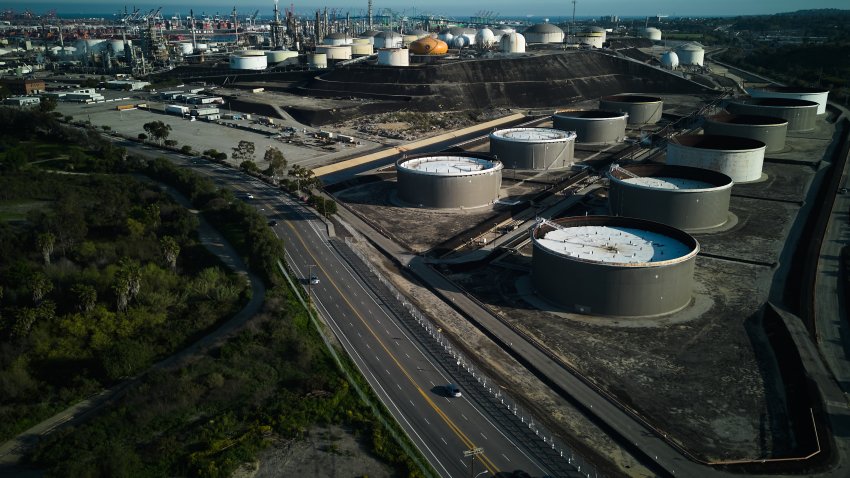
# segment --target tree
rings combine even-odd
[[[37,241],[37,245],[42,254],[45,264],[50,264],[50,257],[53,252],[55,241],[55,236],[49,232],[38,234]]]
[[[118,269],[115,273],[112,288],[116,295],[116,302],[117,310],[121,312],[126,311],[130,301],[139,293],[141,285],[141,269],[138,263],[127,258],[121,258]]]
[[[143,133],[139,133],[137,137],[138,137],[139,140],[143,141],[147,140],[148,136],[147,134]]]
[[[152,122],[146,123],[142,126],[146,132],[158,142],[161,144],[167,139],[172,129],[170,125],[166,124],[161,121],[154,121]]]
[[[279,176],[283,174],[287,167],[288,163],[283,154],[279,149],[272,147],[267,149],[264,155],[264,160],[269,164],[264,173],[268,176],[272,177],[276,182]]]
[[[300,190],[308,190],[319,185],[320,181],[315,175],[312,169],[305,168],[299,165],[293,165],[288,172],[288,176],[295,178],[298,184],[297,189]]]
[[[42,273],[38,272],[30,275],[28,282],[28,286],[32,292],[32,298],[34,303],[37,304],[41,302],[45,295],[52,291],[53,287],[52,282]]]
[[[233,148],[232,158],[236,160],[244,160],[254,161],[255,147],[254,143],[246,140],[241,140],[236,147]]]
[[[54,111],[58,104],[57,98],[46,96],[42,97],[38,106],[39,111],[46,113]]]
[[[176,269],[176,262],[180,252],[180,247],[178,243],[170,236],[164,236],[160,241],[164,256],[168,264],[172,270]]]
[[[241,162],[239,166],[241,170],[242,170],[248,173],[255,173],[259,171],[259,169],[254,161],[250,160],[246,160]]]
[[[93,309],[97,302],[97,292],[95,288],[86,284],[74,284],[71,288],[71,293],[77,302],[77,307],[79,311],[86,313],[90,312]]]

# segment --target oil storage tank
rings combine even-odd
[[[746,89],[751,97],[758,98],[764,97],[769,98],[785,98],[812,101],[818,103],[817,115],[826,113],[826,105],[828,101],[829,90],[824,89],[800,87],[776,87]]]
[[[564,41],[565,34],[563,30],[555,25],[548,23],[540,23],[531,26],[524,31],[523,34],[528,43],[560,43]]]
[[[400,48],[403,42],[403,38],[401,34],[391,31],[383,31],[374,36],[374,46],[376,49],[387,48]]]
[[[700,244],[689,234],[667,225],[635,218],[604,216],[578,216],[549,221],[539,221],[530,233],[533,246],[532,258],[531,282],[535,292],[544,298],[571,311],[586,314],[623,317],[656,316],[675,312],[689,305],[692,298],[694,265]]]
[[[519,33],[512,32],[503,35],[500,41],[500,49],[502,53],[524,53],[526,50],[526,41],[524,36]]]
[[[505,167],[512,169],[543,170],[567,168],[573,164],[574,158],[574,148],[576,136],[574,132],[548,128],[510,128],[493,131],[489,136],[490,144],[490,154],[500,160]]]
[[[597,110],[586,110],[582,111],[563,111],[553,114],[553,124],[556,129],[575,132],[577,136],[576,141],[580,143],[614,143],[623,141],[625,137],[625,131],[628,118],[628,114],[616,112]]]
[[[663,107],[663,102],[660,98],[652,96],[633,94],[622,94],[620,95],[608,96],[600,98],[599,107],[600,110],[624,113],[628,114],[628,124],[633,125],[655,124],[661,119]]]
[[[316,53],[324,53],[327,60],[339,61],[342,60],[347,60],[352,58],[352,49],[351,45],[317,45],[315,49]]]
[[[398,198],[404,202],[418,207],[435,208],[471,208],[484,206],[494,203],[498,198],[503,168],[502,163],[485,154],[467,153],[428,153],[406,156],[396,162]]]
[[[267,68],[268,64],[267,58],[264,52],[255,50],[244,50],[232,54],[229,59],[229,63],[230,69],[237,70],[263,70]]]
[[[766,143],[752,139],[730,136],[685,134],[672,137],[667,143],[667,165],[688,166],[716,171],[727,175],[736,183],[757,181],[761,178]]]
[[[812,101],[786,98],[751,98],[731,102],[725,107],[728,111],[735,114],[758,115],[782,118],[788,121],[787,132],[808,132],[814,130],[817,117],[818,103]]]
[[[652,27],[647,27],[641,31],[641,37],[646,38],[652,41],[661,41],[662,37],[662,32],[658,28]]]
[[[703,66],[704,62],[704,54],[705,54],[703,46],[694,42],[692,43],[685,43],[676,48],[676,52],[680,64],[682,65]]]
[[[609,196],[609,210],[612,215],[640,218],[669,225],[690,232],[715,228],[723,225],[729,220],[729,206],[733,180],[728,176],[718,172],[697,168],[656,164],[637,164],[622,167],[615,165],[607,172],[610,179]]]
[[[778,152],[785,149],[788,121],[782,118],[778,118],[754,115],[738,115],[727,113],[722,113],[717,115],[706,117],[703,128],[705,134],[735,136],[753,139],[764,142],[766,146],[766,153]]]
[[[409,50],[400,48],[386,48],[378,50],[377,63],[379,65],[402,67],[409,66]]]
[[[324,53],[313,53],[308,56],[308,67],[316,69],[324,69],[328,67],[327,55]]]

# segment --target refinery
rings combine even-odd
[[[277,194],[302,202],[315,195],[340,206],[332,218],[309,221],[327,243],[369,263],[344,269],[389,285],[392,294],[364,288],[371,300],[394,294],[420,325],[431,314],[430,336],[449,352],[448,374],[462,370],[461,353],[475,361],[485,390],[503,403],[508,394],[536,415],[547,457],[573,471],[535,476],[849,476],[848,383],[839,378],[850,357],[829,358],[822,333],[841,343],[815,316],[824,279],[821,253],[845,192],[845,166],[850,146],[850,113],[828,87],[780,84],[717,59],[728,46],[703,43],[675,30],[664,14],[625,20],[615,16],[575,18],[575,0],[559,18],[508,18],[486,10],[465,18],[381,9],[370,0],[362,9],[297,9],[273,3],[263,10],[208,14],[199,8],[179,14],[125,7],[108,19],[71,19],[6,11],[0,26],[0,82],[7,90],[4,106],[25,109],[55,102],[54,114],[65,122],[120,142],[181,157],[196,165],[239,170]],[[168,125],[170,144],[150,140],[144,127],[154,120]],[[289,172],[276,174],[262,153],[275,148],[287,158]],[[561,381],[569,375],[614,411],[607,412]],[[285,189],[304,170],[317,179],[308,192]],[[241,142],[250,142],[256,168],[247,169],[235,151]],[[308,283],[319,297],[318,262],[309,264]],[[417,391],[451,403],[436,382]],[[659,460],[656,449],[669,450],[676,463]],[[348,329],[328,328],[344,343]],[[421,451],[430,444],[420,437],[411,440]],[[263,210],[272,226],[284,220]],[[365,327],[379,329],[376,315]],[[481,442],[463,443],[473,453]],[[527,350],[540,351],[540,363]],[[401,426],[410,437],[417,429]]]

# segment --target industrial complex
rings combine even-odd
[[[195,13],[168,19],[158,10],[125,12],[99,24],[5,25],[6,41],[22,45],[7,57],[5,108],[32,108],[55,99],[58,118],[122,142],[227,168],[240,168],[284,197],[319,196],[340,205],[336,216],[311,222],[323,241],[372,261],[367,269],[351,266],[352,274],[386,275],[406,307],[425,311],[461,373],[461,351],[492,377],[483,387],[514,396],[551,429],[546,446],[568,443],[585,455],[596,476],[735,476],[783,474],[842,476],[850,447],[837,428],[846,394],[823,361],[813,308],[818,261],[833,202],[842,195],[850,129],[850,112],[831,102],[828,89],[779,85],[714,62],[716,48],[683,39],[664,42],[660,21],[497,21],[484,12],[469,21],[374,12],[369,0],[367,13],[355,17],[319,10],[304,15],[275,6],[266,20],[235,12],[219,18]],[[632,423],[638,424],[656,448],[666,447],[697,474],[675,473],[677,464],[662,462],[651,447],[634,443]],[[551,377],[570,375],[623,417],[601,411]],[[531,390],[490,348],[522,365],[540,388]],[[273,173],[263,154],[274,147],[287,158],[289,173]],[[171,144],[147,138],[145,126],[155,120],[169,126]],[[246,168],[236,146],[250,141],[254,168]],[[299,172],[309,171],[318,180],[302,187]],[[523,354],[532,349],[547,357],[542,365]]]

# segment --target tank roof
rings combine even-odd
[[[624,113],[601,110],[577,110],[575,111],[564,111],[556,112],[554,116],[557,116],[571,118],[594,119],[602,119],[621,118],[628,115]]]
[[[676,48],[677,50],[690,51],[700,51],[704,50],[703,46],[699,43],[691,42],[692,43],[687,43],[680,45]]]
[[[779,125],[788,124],[787,120],[782,118],[758,115],[751,115],[723,113],[705,118],[709,121],[720,123],[724,123],[746,125],[756,125],[760,126]]]
[[[375,37],[385,38],[398,38],[402,37],[402,35],[396,32],[392,31],[382,31],[375,35]]]
[[[733,183],[732,179],[725,174],[716,171],[693,167],[670,165],[656,163],[654,164],[642,164],[626,165],[608,171],[608,175],[613,181],[624,182],[630,185],[654,189],[687,190],[691,191],[727,187],[731,187]]]
[[[760,88],[755,88],[752,90],[761,91],[765,91],[783,93],[828,93],[830,89],[822,88],[816,88],[793,86],[770,86],[766,87]]]
[[[623,94],[619,95],[615,95],[603,97],[602,96],[601,100],[614,102],[631,103],[646,103],[661,102],[662,100],[661,98],[652,96],[645,95],[631,94]]]
[[[400,159],[396,164],[397,169],[405,169],[421,174],[444,176],[457,176],[478,174],[490,170],[499,170],[503,168],[500,161],[481,155],[474,155],[467,153],[463,155],[455,154],[426,154],[428,153]]]
[[[351,36],[345,33],[341,32],[334,32],[334,33],[327,34],[325,38],[338,39],[346,39],[351,38]]]
[[[495,131],[491,133],[491,137],[503,138],[510,141],[534,143],[555,142],[562,142],[576,139],[576,133],[550,128],[509,128]]]
[[[777,98],[759,97],[757,98],[749,98],[744,101],[746,104],[770,107],[814,107],[819,106],[817,102],[805,100],[789,98]]]
[[[563,33],[563,30],[557,26],[550,23],[538,23],[527,28],[524,33],[534,32],[535,33]]]
[[[737,151],[748,150],[754,150],[767,147],[765,143],[754,139],[740,137],[721,135],[708,135],[686,134],[672,137],[669,142],[678,145],[700,149]]]
[[[677,239],[659,232],[638,228],[613,225],[578,225],[570,227],[553,228],[536,237],[537,243],[542,247],[556,253],[577,260],[614,265],[634,265],[657,264],[684,259],[694,252],[693,248]]]

